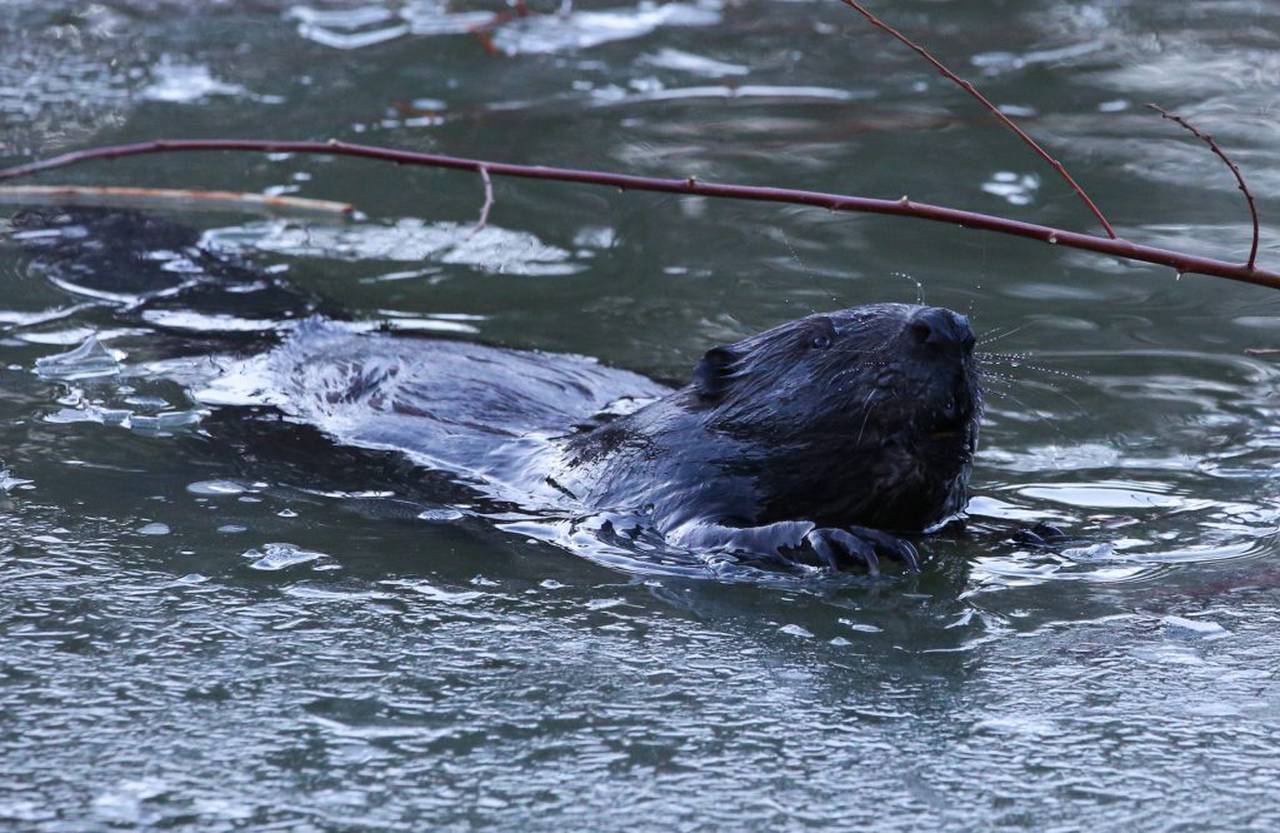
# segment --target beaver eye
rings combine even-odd
[[[831,337],[825,334],[820,334],[812,337],[810,344],[814,349],[825,349],[829,347],[831,343]]]

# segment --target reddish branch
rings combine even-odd
[[[873,213],[917,218],[1007,234],[1122,258],[1167,266],[1181,272],[1205,274],[1280,289],[1280,272],[1133,243],[1122,239],[1080,233],[984,214],[901,199],[890,200],[802,190],[705,182],[690,178],[666,179],[575,169],[520,165],[407,151],[335,141],[321,142],[210,139],[206,140],[162,140],[82,150],[0,171],[0,180],[11,179],[89,161],[161,153],[192,151],[235,151],[343,155],[412,165],[484,172],[490,175],[570,182],[614,187],[622,189],[815,206],[835,211]]]
[[[1076,193],[1098,220],[1110,238],[1118,239],[1112,226],[1094,202],[1069,174],[1063,164],[1051,155],[988,99],[970,82],[957,75],[943,64],[927,50],[890,25],[881,20],[856,0],[840,0],[869,21],[872,25],[893,37],[914,51],[933,66],[942,75],[959,86],[979,102],[1035,152],[1052,166]]]
[[[534,13],[527,5],[525,0],[517,0],[512,5],[511,10],[496,13],[487,21],[472,27],[468,31],[478,39],[483,49],[491,56],[498,56],[502,54],[493,41],[493,30],[514,19],[526,17]]]
[[[1149,108],[1157,112],[1165,119],[1175,122],[1206,143],[1213,153],[1225,163],[1234,175],[1239,190],[1243,193],[1248,205],[1252,221],[1252,242],[1246,266],[1249,270],[1255,268],[1260,236],[1259,219],[1254,198],[1245,181],[1239,168],[1220,147],[1211,135],[1202,132],[1178,115],[1169,112],[1155,104],[1147,104]]]

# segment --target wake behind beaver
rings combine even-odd
[[[858,565],[876,574],[884,557],[917,568],[917,552],[898,534],[919,532],[963,508],[982,407],[971,330],[965,317],[941,308],[899,304],[874,304],[807,316],[706,352],[686,385],[676,388],[584,358],[393,334],[337,319],[324,303],[200,245],[188,230],[158,218],[80,209],[26,216],[21,226],[58,231],[35,239],[49,277],[65,289],[108,298],[117,275],[172,282],[174,273],[155,263],[157,251],[183,259],[182,284],[134,294],[118,313],[132,322],[171,323],[201,308],[253,310],[253,320],[278,322],[292,332],[273,348],[254,343],[250,357],[221,363],[221,372],[196,397],[212,405],[269,405],[349,446],[401,453],[421,467],[447,474],[485,500],[528,511],[528,518],[560,518],[568,529],[553,537],[567,547],[585,525],[596,538],[681,551],[702,560],[721,557],[835,569]],[[519,513],[480,513],[508,529],[529,532]],[[105,229],[111,245],[86,245]],[[200,337],[205,344],[211,337],[206,314]]]

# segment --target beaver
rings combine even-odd
[[[974,337],[965,317],[943,308],[893,304],[874,304],[803,317],[730,345],[707,350],[686,386],[675,389],[582,357],[513,350],[470,343],[356,331],[327,319],[309,318],[277,348],[239,363],[196,396],[210,405],[236,404],[244,390],[254,389],[250,403],[271,405],[349,445],[402,451],[424,466],[455,473],[527,508],[625,513],[680,547],[807,561],[837,569],[857,562],[877,574],[882,555],[918,566],[913,546],[890,533],[919,531],[962,508],[977,436],[981,399],[973,353]]]
[[[836,569],[859,565],[874,575],[885,557],[917,570],[917,553],[899,534],[920,532],[963,508],[982,408],[974,335],[965,316],[940,307],[882,303],[812,314],[704,353],[686,385],[675,387],[586,358],[379,331],[323,311],[323,305],[199,245],[192,234],[151,217],[123,223],[117,211],[109,227],[114,249],[129,250],[130,228],[137,229],[137,262],[185,283],[152,294],[164,316],[137,299],[126,305],[129,314],[154,324],[188,319],[172,311],[222,286],[239,306],[257,291],[290,307],[255,316],[289,331],[279,342],[218,366],[221,372],[193,395],[213,405],[269,405],[349,446],[400,452],[422,467],[446,472],[488,497],[531,510],[579,517],[593,512],[658,534],[667,545],[697,552],[728,552]],[[106,219],[79,209],[42,220],[61,229],[62,244],[34,234],[64,288],[103,280],[103,245],[76,250]],[[183,270],[156,268],[157,251],[183,258]],[[26,217],[18,227],[36,229],[41,223]]]

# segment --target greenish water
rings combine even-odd
[[[511,346],[581,353],[662,378],[681,378],[706,347],[815,310],[918,297],[971,315],[996,373],[973,483],[975,522],[1054,521],[1092,544],[1039,553],[980,536],[926,540],[924,574],[876,583],[833,579],[761,585],[617,572],[553,547],[490,530],[388,517],[385,472],[394,462],[333,447],[304,428],[196,406],[179,384],[129,374],[162,353],[151,330],[121,327],[110,303],[52,285],[16,244],[0,248],[0,828],[18,831],[185,830],[739,829],[1261,831],[1280,828],[1280,569],[1276,560],[1279,369],[1245,349],[1280,346],[1278,297],[1265,290],[930,224],[540,183],[497,181],[488,229],[468,237],[484,196],[476,177],[323,158],[192,155],[120,161],[66,171],[47,182],[262,190],[355,202],[364,220],[169,212],[356,315]],[[489,49],[464,30],[487,15],[425,1],[303,6],[257,0],[212,4],[12,2],[1,11],[0,103],[4,164],[100,143],[179,135],[344,139],[512,161],[910,197],[1072,228],[1091,227],[1077,200],[986,113],[836,2],[585,4],[496,28]],[[1275,92],[1280,86],[1280,7],[1267,2],[1040,2],[879,4],[880,10],[970,76],[1067,164],[1127,238],[1243,260],[1250,234],[1241,198],[1219,161],[1140,106],[1153,99],[1211,130],[1246,171],[1266,222],[1280,210]],[[124,355],[124,375],[60,381],[34,373],[36,359],[70,350],[92,334]],[[1277,264],[1277,236],[1264,228],[1262,261]]]

